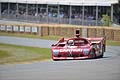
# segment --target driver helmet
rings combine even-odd
[[[74,41],[73,40],[69,40],[68,43],[69,45],[73,45]]]

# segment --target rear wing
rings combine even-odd
[[[105,52],[106,50],[106,38],[104,37],[100,37],[98,38],[87,38],[90,42],[92,44],[100,44],[101,43],[104,48]]]
[[[102,41],[106,43],[106,41],[105,37],[101,37],[99,38],[86,38],[92,43],[98,43],[102,42]]]

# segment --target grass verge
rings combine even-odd
[[[120,46],[120,41],[109,41],[109,40],[105,43],[109,46]]]
[[[8,44],[4,44],[0,43],[0,64],[12,63],[25,62],[37,61],[46,60],[51,58],[51,50],[46,48],[40,48],[32,47],[20,46]]]
[[[0,58],[9,57],[11,55],[6,51],[0,50]]]

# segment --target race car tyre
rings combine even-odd
[[[53,59],[53,61],[58,61],[58,59]]]
[[[94,49],[92,49],[90,56],[93,60],[94,59],[96,58],[96,53]]]
[[[100,57],[101,58],[103,58],[104,53],[104,49],[105,49],[103,45],[102,50],[102,52],[100,53],[102,53]]]

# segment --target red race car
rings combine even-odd
[[[65,39],[63,38],[58,41],[58,43],[52,45],[52,59],[54,60],[58,60],[73,59],[80,59],[95,58],[100,57],[102,58],[106,49],[106,41],[104,37],[96,38],[81,38],[79,34],[79,30],[78,33],[76,30],[76,37],[74,38],[69,38]]]

